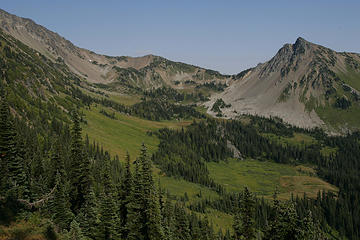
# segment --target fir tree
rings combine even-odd
[[[255,239],[254,215],[255,213],[255,202],[254,198],[251,193],[248,189],[249,188],[245,187],[241,197],[240,207],[236,214],[234,218],[234,235],[235,239],[245,239],[249,240],[251,239]]]
[[[130,195],[130,199],[127,205],[127,217],[126,228],[128,232],[127,239],[132,240],[142,240],[146,239],[143,233],[143,228],[144,228],[142,220],[143,213],[142,210],[143,189],[141,179],[140,162],[138,158],[135,162],[135,171],[133,181],[133,189]]]
[[[61,177],[66,183],[68,186],[67,179],[67,174],[65,170],[65,164],[63,159],[60,155],[62,151],[61,148],[59,141],[57,141],[53,144],[55,145],[52,150],[51,155],[51,167],[50,172],[48,175],[49,183],[49,187],[54,186],[56,182],[56,178],[58,172],[59,173]]]
[[[75,221],[77,220],[73,220],[71,223],[70,231],[69,232],[66,236],[66,240],[86,240],[81,229],[79,225],[80,224]]]
[[[59,172],[56,175],[56,189],[55,191],[53,200],[51,204],[52,218],[55,224],[61,229],[69,229],[70,224],[73,220],[74,216],[69,207],[69,202],[67,196],[67,195],[64,189],[65,187],[65,182]]]
[[[8,104],[5,96],[2,91],[2,96],[0,108],[0,178],[1,182],[0,189],[1,196],[6,196],[8,190],[12,188],[13,183],[11,183],[10,176],[11,176],[9,166],[16,162],[17,155],[16,152],[16,144],[15,140],[16,134],[12,121],[12,117],[10,113]]]
[[[176,239],[189,240],[191,239],[190,229],[189,227],[190,225],[189,220],[185,211],[184,207],[177,203],[175,206],[174,217],[175,215],[175,223],[174,234],[176,238]]]
[[[75,110],[73,118],[72,139],[70,161],[71,161],[70,178],[71,190],[70,195],[72,210],[77,214],[85,202],[85,197],[88,193],[91,184],[90,171],[90,162],[86,153],[84,149],[81,133],[80,119],[77,112]]]
[[[236,240],[241,238],[240,237],[242,232],[242,226],[240,210],[238,209],[234,217],[233,224],[234,233],[234,237]]]
[[[151,240],[162,239],[164,238],[163,231],[161,224],[161,215],[159,205],[159,201],[155,185],[153,180],[151,168],[152,168],[151,160],[147,155],[147,150],[144,144],[142,144],[141,152],[139,160],[141,164],[141,183],[143,190],[143,205],[144,219],[143,219],[145,239]]]
[[[29,198],[30,193],[29,184],[26,172],[27,165],[26,167],[24,156],[25,156],[23,149],[24,149],[24,144],[22,140],[19,140],[17,145],[16,148],[16,155],[14,159],[13,160],[15,161],[10,161],[8,166],[9,174],[9,180],[13,187],[12,191],[13,190],[16,189],[16,194],[17,198],[24,199],[28,200]]]
[[[99,216],[99,209],[96,197],[92,187],[91,187],[89,192],[85,198],[85,203],[81,209],[80,212],[76,218],[80,226],[83,230],[85,236],[91,239],[101,239],[101,231],[100,227],[101,227]]]
[[[118,226],[119,220],[117,214],[115,202],[115,188],[112,181],[110,174],[110,167],[109,160],[106,156],[105,162],[105,166],[103,172],[103,191],[101,194],[101,213],[100,217],[101,229],[101,238],[107,240],[115,240],[120,238],[120,227]]]
[[[297,238],[299,239],[306,240],[322,240],[326,239],[325,235],[321,229],[318,223],[314,221],[311,210],[308,210],[306,216],[300,221],[299,225],[299,229],[297,234]]]
[[[128,234],[128,230],[126,226],[127,225],[128,207],[129,202],[130,204],[131,198],[131,194],[133,190],[133,179],[131,171],[131,168],[130,157],[128,153],[126,155],[125,172],[122,180],[120,185],[119,194],[119,209],[118,214],[120,219],[121,233],[122,238],[126,238]]]
[[[14,211],[14,213],[19,211],[21,207],[17,202],[18,199],[28,200],[29,196],[29,185],[26,173],[26,166],[24,158],[23,147],[22,140],[17,143],[16,139],[17,135],[15,130],[13,121],[5,95],[2,92],[2,99],[0,107],[0,176],[0,196],[5,196],[10,208]]]
[[[174,239],[174,230],[175,224],[174,213],[174,209],[172,204],[168,196],[166,200],[163,208],[161,213],[162,217],[162,225],[165,237],[165,239],[170,240]]]
[[[264,234],[264,239],[267,240],[297,239],[299,236],[300,226],[298,216],[296,212],[295,207],[293,202],[280,202],[276,199],[276,195],[275,193],[274,202],[274,207],[273,212],[274,212],[273,216],[269,219],[269,225]]]
[[[278,227],[280,224],[280,219],[279,214],[281,209],[280,206],[280,202],[277,197],[278,193],[278,190],[276,189],[273,196],[273,212],[271,216],[270,217],[269,222],[264,234],[264,239],[276,239],[276,237],[280,237],[281,233],[280,232],[280,228]]]

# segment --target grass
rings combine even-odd
[[[0,239],[4,239],[15,240],[19,239],[30,240],[44,240],[48,239],[47,228],[49,227],[53,229],[51,226],[50,221],[46,219],[39,213],[33,213],[29,214],[27,220],[20,220],[13,222],[8,225],[0,225]]]
[[[355,128],[359,129],[360,127],[360,107],[358,103],[354,102],[353,103],[349,108],[344,110],[342,109],[335,108],[329,105],[323,106],[316,108],[316,111],[322,120],[326,123],[327,123],[336,128],[341,128],[341,126],[345,126],[350,128],[350,129],[355,127]]]
[[[228,191],[235,192],[242,191],[244,186],[247,186],[259,196],[263,196],[270,199],[277,186],[280,191],[279,199],[289,199],[292,193],[295,195],[303,195],[305,191],[308,197],[315,197],[318,191],[323,189],[337,191],[337,189],[316,177],[310,176],[315,174],[312,168],[305,166],[299,166],[297,167],[269,162],[264,162],[253,160],[238,161],[230,158],[229,163],[222,162],[218,163],[209,163],[208,168],[210,172],[210,176],[218,183],[223,184]],[[101,108],[111,113],[111,109],[98,106],[92,106],[91,109],[82,109],[88,124],[83,125],[84,134],[88,134],[89,138],[98,142],[113,155],[117,154],[123,160],[126,152],[128,150],[133,160],[138,156],[141,143],[144,142],[147,146],[150,154],[156,151],[159,141],[156,136],[147,134],[147,132],[166,127],[173,128],[178,128],[191,124],[191,121],[180,122],[172,121],[165,121],[159,122],[146,120],[122,114],[115,113],[116,120],[109,118],[100,113]],[[185,181],[185,180],[164,175],[158,168],[154,167],[153,170],[155,182],[160,184],[161,188],[164,189],[177,198],[183,198],[186,191],[189,200],[187,204],[199,201],[203,199],[215,199],[219,197],[217,193],[201,185]],[[199,214],[203,217],[207,216],[210,222],[214,227],[216,231],[229,229],[232,224],[232,216],[207,207],[206,214]],[[304,134],[296,134],[291,138],[286,138],[269,135],[267,136],[284,143],[297,144],[312,144],[315,140],[311,137]]]
[[[185,121],[181,122],[173,121],[166,121],[160,122],[150,121],[130,116],[123,114],[115,113],[116,120],[109,118],[100,113],[100,109],[106,109],[106,111],[111,112],[110,109],[97,106],[98,107],[92,106],[91,110],[83,109],[87,123],[83,125],[83,132],[89,136],[90,140],[98,142],[112,155],[118,155],[120,159],[124,159],[127,150],[133,159],[138,156],[140,147],[143,141],[148,148],[150,154],[156,151],[159,141],[157,137],[148,135],[147,132],[166,127],[171,128],[179,128],[187,125],[191,123],[191,121]]]
[[[328,191],[337,192],[338,190],[337,188],[320,179],[320,178],[308,176],[282,176],[280,179],[280,185],[282,189],[286,189],[286,192],[279,194],[279,199],[287,199],[292,195],[302,197],[305,193],[307,197],[316,198],[319,191]]]
[[[351,106],[347,109],[340,109],[332,107],[329,103],[324,106],[320,106],[314,109],[319,116],[325,123],[329,124],[337,130],[342,130],[342,128],[346,127],[351,129],[355,128],[360,129],[360,105],[357,101],[353,101]],[[347,84],[356,89],[360,91],[360,72],[356,72],[356,71],[348,67],[346,72],[338,72],[337,74],[340,79]],[[346,95],[351,100],[351,96],[349,92],[345,93],[342,87],[337,87],[337,96]]]
[[[300,147],[304,147],[312,145],[318,143],[318,141],[314,138],[313,137],[306,134],[300,133],[294,133],[294,137],[286,137],[280,136],[270,133],[263,133],[262,135],[274,142],[282,144],[284,146],[288,145],[292,145]],[[323,146],[321,150],[320,151],[323,156],[329,156],[334,153],[336,153],[337,149],[327,146]]]
[[[160,178],[160,187],[169,191],[170,195],[175,196],[179,198],[184,197],[185,191],[187,194],[189,199],[189,203],[192,203],[202,199],[216,199],[220,196],[215,192],[206,187],[180,179],[175,179],[177,178],[164,176],[158,175],[154,170],[155,176],[156,181]]]
[[[205,106],[199,105],[201,106],[196,106],[195,109],[199,112],[205,114],[207,114],[207,108]]]
[[[304,191],[309,196],[314,197],[319,190],[328,190],[337,191],[336,188],[315,176],[309,176],[308,171],[300,171],[294,166],[293,166],[271,162],[266,162],[255,160],[247,160],[239,161],[231,158],[228,163],[223,162],[217,163],[209,163],[208,166],[210,172],[210,176],[217,182],[223,184],[228,191],[233,192],[240,192],[246,186],[258,196],[263,196],[270,199],[277,187],[280,192],[279,199],[289,199],[292,193],[295,195],[303,195]]]
[[[224,185],[227,190],[231,192],[237,192],[242,191],[244,186],[247,186],[259,196],[263,196],[269,199],[277,187],[280,190],[279,199],[289,199],[292,193],[295,195],[303,195],[305,191],[308,197],[315,197],[318,191],[323,189],[328,190],[337,191],[336,188],[314,176],[313,168],[304,166],[298,167],[268,162],[264,162],[253,160],[238,161],[230,158],[229,163],[222,162],[218,163],[209,163],[208,166],[210,172],[210,176],[217,182]],[[115,113],[116,119],[112,119],[105,116],[100,113],[100,109],[104,109],[110,113],[112,109],[92,106],[91,109],[83,109],[87,122],[83,127],[84,134],[88,134],[89,138],[98,142],[113,155],[118,154],[122,160],[128,150],[133,160],[138,155],[141,143],[144,142],[147,146],[150,154],[156,151],[159,141],[156,136],[147,134],[147,132],[166,127],[173,128],[179,128],[183,126],[187,126],[191,121],[180,122],[172,121],[164,121],[162,122],[150,121],[122,114]],[[215,199],[219,197],[217,193],[203,186],[180,179],[164,175],[157,167],[153,168],[155,183],[159,182],[162,189],[166,190],[173,196],[179,198],[183,198],[186,191],[189,200],[187,204],[196,202],[202,199]],[[210,208],[208,208],[206,214],[216,230],[224,230],[230,227],[232,223],[232,216]],[[292,144],[311,144],[316,140],[304,134],[296,134],[291,138],[278,137],[269,134],[268,137]]]
[[[323,156],[331,156],[329,155],[334,154],[336,153],[338,149],[337,148],[333,148],[328,146],[324,146],[321,150],[322,151],[320,151]]]
[[[224,235],[226,230],[227,229],[232,230],[231,225],[232,227],[233,221],[233,217],[230,215],[211,208],[208,208],[206,212],[206,216],[208,217],[210,223],[214,228],[216,234],[219,230],[222,230]]]
[[[306,146],[311,145],[317,143],[317,140],[310,136],[302,133],[294,133],[294,136],[292,137],[286,137],[280,136],[270,133],[261,134],[266,137],[270,140],[281,144],[283,145],[287,145]]]
[[[139,96],[131,95],[133,96],[121,94],[109,94],[110,97],[109,98],[114,101],[118,103],[123,104],[127,106],[130,106],[135,104],[141,102],[141,100]]]
[[[354,88],[360,91],[360,72],[357,72],[353,69],[349,67],[348,67],[346,72],[339,72],[337,73],[338,77],[342,80],[347,84],[348,84]]]

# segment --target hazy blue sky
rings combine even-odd
[[[119,55],[140,56],[152,53],[172,60],[185,62],[216,70],[225,73],[235,73],[270,59],[284,43],[293,43],[299,35],[310,41],[329,47],[338,51],[360,52],[360,0],[298,0],[234,1],[169,0],[159,1],[120,1],[64,0],[60,1],[38,0],[1,0],[0,8],[14,14],[32,19],[36,22],[58,33],[78,46],[92,50],[98,53],[110,55]]]

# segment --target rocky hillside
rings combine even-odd
[[[285,44],[271,60],[238,74],[230,86],[223,92],[213,96],[211,100],[207,105],[211,114],[229,117],[234,117],[241,113],[268,116],[277,116],[292,124],[302,127],[311,127],[327,125],[328,129],[339,130],[356,128],[360,127],[360,78],[360,55],[353,53],[339,53],[325,47],[308,42],[302,38],[298,38],[294,44]],[[224,107],[216,111],[212,107],[218,99],[223,99]]]
[[[118,90],[137,88],[145,89],[167,85],[177,89],[186,88],[194,88],[205,83],[218,83],[225,84],[231,77],[222,75],[218,72],[179,62],[174,62],[158,56],[150,55],[139,57],[130,57],[126,56],[114,57],[97,54],[91,51],[77,47],[70,42],[59,35],[37,24],[32,20],[19,17],[6,12],[0,9],[0,27],[3,31],[57,63],[65,63],[72,72],[80,76],[91,83],[104,84],[108,87]]]

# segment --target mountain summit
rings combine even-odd
[[[360,96],[360,55],[353,53],[340,53],[319,45],[314,44],[299,37],[294,44],[285,44],[271,60],[238,74],[235,81],[225,91],[214,96],[206,105],[211,107],[217,99],[222,98],[226,104],[231,104],[231,107],[222,109],[223,116],[234,117],[241,113],[268,116],[277,116],[292,124],[302,127],[318,127],[328,123],[334,128],[345,128],[359,127],[358,120],[360,112],[359,102]],[[212,115],[217,113],[208,110]]]

